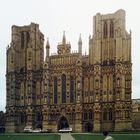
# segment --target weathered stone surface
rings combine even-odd
[[[132,74],[131,51],[131,33],[126,32],[125,23],[125,10],[118,10],[117,12],[110,14],[102,15],[99,13],[94,16],[93,35],[89,37],[89,55],[82,55],[82,39],[81,34],[78,41],[78,52],[72,52],[70,43],[67,44],[65,31],[62,38],[62,42],[57,45],[57,54],[50,55],[50,47],[49,40],[47,40],[46,47],[46,56],[44,60],[44,35],[40,32],[38,24],[31,23],[30,25],[21,27],[17,26],[12,26],[12,38],[10,46],[7,49],[7,63],[6,84],[7,88],[6,121],[6,131],[21,132],[26,125],[30,125],[34,127],[40,127],[55,132],[65,127],[72,127],[73,131],[78,132],[85,132],[100,131],[105,129],[114,131],[114,130],[118,131],[122,130],[131,129],[131,90]]]

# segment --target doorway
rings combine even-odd
[[[68,121],[66,117],[62,116],[59,121],[58,124],[58,130],[68,128],[69,126]]]

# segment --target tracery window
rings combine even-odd
[[[57,90],[58,92],[57,85],[57,77],[54,77],[54,103],[57,104]]]
[[[62,83],[61,81],[62,84],[61,83],[62,86],[62,103],[66,103],[66,76],[63,74],[61,78],[62,79]]]

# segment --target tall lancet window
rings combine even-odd
[[[104,38],[107,38],[107,22],[104,22]]]
[[[24,46],[24,32],[21,32],[21,47],[23,50]]]
[[[26,34],[26,47],[28,47],[29,39],[30,41],[30,35],[28,31]]]
[[[54,77],[54,103],[57,104],[57,90],[58,92],[57,85],[57,79],[58,78]]]
[[[110,23],[110,37],[113,38],[114,36],[114,25],[112,20]]]
[[[70,80],[70,101],[71,103],[74,102],[74,79],[71,75]]]
[[[62,80],[61,84],[62,82],[62,103],[66,103],[66,76],[63,74],[61,78]]]

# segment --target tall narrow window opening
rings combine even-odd
[[[24,32],[22,32],[21,35],[21,48],[24,49]]]
[[[105,22],[104,25],[104,38],[107,38],[107,22]]]
[[[110,23],[110,37],[113,38],[114,36],[114,25],[112,20]]]
[[[54,77],[54,103],[57,104],[57,90],[58,92],[57,85],[57,79],[58,78]]]
[[[73,103],[74,101],[74,79],[71,75],[70,80],[70,102]]]
[[[62,103],[66,103],[66,77],[63,73],[61,80],[62,78]]]

